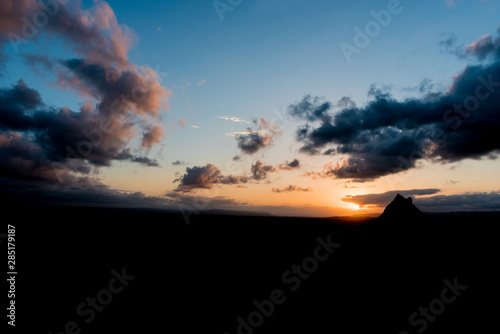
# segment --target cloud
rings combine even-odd
[[[271,172],[275,172],[277,170],[271,165],[269,165],[259,160],[254,164],[252,164],[251,168],[251,172],[254,180],[263,180],[267,178],[267,174]]]
[[[92,206],[111,207],[134,208],[151,208],[176,209],[171,200],[168,200],[162,197],[150,196],[145,195],[139,192],[132,193],[122,192],[108,187],[97,180],[91,178],[79,179],[77,182],[64,184],[57,184],[49,182],[33,182],[14,180],[0,176],[0,200],[6,205],[23,205],[74,206]]]
[[[228,116],[216,116],[216,117],[221,119],[230,121],[238,123],[242,122],[243,123],[249,123],[248,121],[241,119],[235,116],[230,117]]]
[[[448,33],[450,34],[444,34],[444,38],[438,42],[438,46],[442,48],[442,52],[450,54],[455,56],[461,59],[463,59],[466,57],[465,46],[462,44],[458,42],[458,39],[456,35],[452,33]]]
[[[423,79],[418,85],[411,87],[403,87],[402,89],[403,91],[416,92],[423,94],[431,92],[434,88],[435,85],[434,85],[430,79]]]
[[[440,189],[413,189],[411,190],[400,190],[390,191],[383,193],[375,194],[353,195],[355,196],[349,195],[343,198],[342,197],[342,201],[359,205],[361,207],[367,206],[384,207],[388,205],[395,198],[398,193],[404,196],[415,196],[432,195],[437,193],[441,191]]]
[[[23,25],[24,23],[23,18],[32,17],[31,15],[40,8],[39,4],[34,0],[17,0],[15,1],[12,0],[8,1],[4,1],[0,2],[0,61],[4,58],[2,51],[2,44],[6,43],[9,41],[15,45],[20,40],[26,40],[22,37],[23,33]]]
[[[194,213],[198,213],[199,211],[215,209],[224,209],[224,208],[236,210],[246,209],[251,205],[247,202],[240,201],[223,196],[218,196],[208,197],[195,194],[172,191],[165,193],[165,197],[169,200],[170,204],[174,206],[178,210],[181,208],[188,211],[192,210]]]
[[[194,125],[192,125],[192,128],[200,128],[200,126]]]
[[[425,195],[433,195],[439,192],[439,189],[416,189],[412,190],[403,190],[391,191],[380,194],[369,194],[343,197],[343,201],[356,204],[360,206],[378,207],[382,208],[388,205],[398,193],[404,196],[415,196],[414,204],[423,211],[430,212],[477,211],[498,211],[500,207],[500,192],[477,192],[449,195],[440,195],[419,197]]]
[[[68,159],[80,159],[99,166],[110,166],[112,160],[134,160],[135,156],[130,153],[128,142],[135,137],[134,125],[138,125],[143,127],[141,146],[148,150],[162,138],[162,127],[132,122],[127,115],[112,115],[107,113],[105,108],[102,112],[94,110],[92,104],[87,103],[82,106],[79,112],[74,112],[66,108],[47,107],[42,101],[38,91],[28,88],[22,80],[10,88],[0,90],[0,126],[3,131],[13,132],[26,136],[26,140],[37,146],[39,150],[43,151],[47,158],[55,162],[62,162]]]
[[[335,146],[337,153],[345,157],[329,169],[328,174],[336,178],[351,178],[361,180],[370,180],[414,168],[417,162],[424,159],[442,162],[453,162],[468,158],[479,159],[486,157],[493,157],[500,151],[500,143],[496,134],[500,124],[500,115],[498,111],[500,104],[500,62],[467,66],[461,73],[455,76],[452,83],[445,92],[427,93],[421,98],[413,98],[399,101],[373,86],[369,92],[371,99],[365,107],[346,107],[334,113],[332,104],[309,96],[289,107],[289,113],[295,117],[308,122],[296,130],[296,140],[302,143],[301,151],[310,154],[320,154],[321,150],[329,146]]]
[[[175,180],[174,182],[179,181],[180,183],[176,191],[189,191],[193,189],[207,189],[212,188],[214,184],[218,183],[218,179],[222,178],[222,173],[216,166],[207,163],[205,166],[201,166],[187,167],[186,172],[181,178]]]
[[[163,128],[160,126],[155,126],[151,125],[153,126],[149,126],[144,130],[141,145],[146,148],[149,149],[155,144],[160,142],[160,141],[163,137]]]
[[[455,0],[446,0],[446,2],[447,6],[451,7],[455,7],[456,5]]]
[[[275,137],[281,134],[277,124],[272,124],[267,121],[263,118],[260,118],[259,130],[253,130],[253,128],[248,128],[246,133],[237,133],[235,136],[237,143],[238,148],[245,154],[253,154],[262,149],[269,146],[273,143]]]
[[[45,190],[48,197],[63,201],[78,201],[80,191],[82,201],[107,202],[107,198],[120,199],[131,198],[108,188],[92,175],[98,173],[100,166],[111,166],[114,161],[129,161],[148,166],[159,166],[158,162],[144,155],[163,138],[163,129],[159,124],[162,112],[168,109],[166,103],[171,92],[161,86],[159,75],[152,69],[131,63],[128,58],[128,52],[136,38],[134,32],[127,27],[119,24],[113,11],[106,2],[96,0],[90,9],[81,9],[82,1],[69,2],[65,7],[58,2],[46,3],[46,7],[34,0],[0,1],[0,50],[8,43],[16,50],[31,39],[57,38],[63,41],[65,47],[76,54],[75,58],[69,59],[54,58],[46,54],[23,53],[25,64],[56,75],[58,88],[74,91],[87,99],[78,110],[48,105],[43,100],[39,92],[25,84],[22,79],[12,86],[0,88],[0,177],[3,183],[2,196],[21,198],[24,191],[27,199],[38,199]],[[44,27],[34,29],[28,34],[24,25],[36,12],[48,9],[58,13],[51,16]],[[140,196],[134,195],[135,204]],[[0,61],[5,61],[5,57],[0,56]]]
[[[128,158],[130,161],[140,163],[146,166],[153,167],[160,167],[160,165],[156,159],[151,159],[147,157],[136,156],[128,155]]]
[[[175,191],[180,192],[190,192],[197,189],[211,189],[214,185],[219,184],[234,185],[248,182],[247,176],[235,176],[231,175],[227,176],[223,176],[222,172],[213,164],[208,163],[204,166],[187,167],[184,175],[173,181],[180,183]]]
[[[451,195],[441,195],[418,199],[414,202],[422,211],[433,212],[471,211],[498,211],[500,207],[500,192],[474,192],[472,193],[467,193]]]
[[[232,132],[225,134],[228,136],[236,137],[237,136],[245,136],[257,133],[258,134],[267,135],[267,131],[265,130],[256,130],[254,131],[250,129],[246,131],[238,131]]]
[[[128,56],[127,55],[136,37],[134,32],[126,26],[118,24],[117,19],[109,4],[103,1],[96,1],[93,7],[86,11],[80,7],[80,2],[70,3],[65,6],[60,6],[60,12],[50,19],[47,28],[50,33],[55,34],[64,38],[72,44],[76,52],[87,59],[88,64],[100,64],[106,67],[116,66],[117,68],[124,69],[129,68]]]
[[[298,191],[301,192],[308,192],[312,191],[312,189],[308,187],[309,188],[305,188],[299,187],[295,185],[289,185],[288,187],[282,188],[273,188],[272,191],[278,193],[286,193]]]
[[[107,67],[115,66],[122,69],[129,68],[127,54],[136,38],[134,32],[125,25],[120,25],[111,7],[105,1],[95,1],[94,6],[89,9],[82,9],[80,1],[70,2],[64,5],[57,2],[43,6],[35,0],[21,0],[11,1],[2,1],[0,8],[0,42],[9,41],[15,49],[28,40],[45,36],[50,37],[56,35],[67,42],[66,46],[71,46],[76,53],[87,60],[88,64],[101,64]],[[31,29],[26,28],[26,22],[33,18],[35,13],[41,13],[49,17],[46,24],[38,28],[30,21]],[[43,29],[44,34],[39,33]]]
[[[183,161],[178,160],[173,162],[172,163],[173,166],[185,165],[186,163]]]
[[[92,172],[92,168],[87,162],[79,160],[70,160],[58,161],[53,159],[35,142],[26,138],[19,133],[12,131],[0,132],[0,177],[6,177],[17,180],[34,181],[46,181],[56,183],[74,183],[79,179],[70,173],[72,172],[88,175]]]
[[[178,122],[179,125],[183,127],[186,127],[187,124],[185,120],[184,119],[180,119]]]
[[[325,101],[324,99],[317,97],[313,97],[310,95],[306,95],[302,100],[295,104],[289,107],[289,113],[296,118],[300,119],[304,119],[308,121],[313,122],[318,120],[329,123],[331,119],[331,115],[329,113],[333,106],[331,102]],[[345,100],[346,98],[342,98]]]
[[[486,58],[491,55],[494,59],[498,59],[500,56],[500,36],[495,38],[488,34],[482,37],[476,41],[466,47],[466,53],[476,56],[476,57],[481,60]],[[499,35],[500,35],[500,28],[499,29]]]
[[[281,164],[280,164],[278,168],[281,170],[289,170],[296,169],[300,167],[300,161],[297,159],[295,159],[290,162],[288,160]]]
[[[41,54],[37,54],[25,53],[26,54],[22,54],[22,56],[25,62],[29,65],[35,68],[39,65],[41,65],[46,69],[50,71],[54,68],[55,65],[54,62],[49,56]]]
[[[199,80],[198,85],[202,85],[206,83],[206,80],[204,79],[200,81]]]

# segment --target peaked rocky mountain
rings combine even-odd
[[[396,219],[407,220],[419,218],[423,216],[423,214],[412,202],[412,197],[405,198],[401,195],[397,194],[393,201],[386,207],[384,211],[379,218],[385,220],[394,220]]]

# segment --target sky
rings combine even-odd
[[[0,183],[3,200],[19,204],[108,206],[164,208],[186,212],[219,209],[265,212],[278,215],[329,216],[379,213],[398,193],[415,198],[414,203],[424,211],[484,211],[500,209],[499,155],[500,97],[500,2],[491,0],[312,1],[294,0],[226,0],[138,1],[0,0]]]

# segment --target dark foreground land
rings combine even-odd
[[[398,333],[488,333],[498,331],[498,228],[499,214],[426,215],[417,219],[368,220],[364,222],[332,219],[233,216],[227,215],[192,215],[188,225],[180,214],[157,211],[84,208],[5,208],[16,215],[10,220],[16,227],[16,332],[25,333],[71,333]],[[6,254],[6,239],[1,239],[2,254]],[[4,281],[2,295],[6,295],[8,288]]]

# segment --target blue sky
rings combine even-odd
[[[453,54],[439,42],[452,39],[454,50],[459,50],[487,34],[496,36],[500,3],[487,0],[463,1],[404,0],[400,1],[356,1],[246,0],[229,2],[224,0],[218,2],[197,0],[140,2],[124,0],[109,0],[109,4],[119,24],[133,30],[133,45],[128,52],[128,61],[135,66],[145,66],[157,71],[160,84],[171,92],[167,102],[169,110],[160,112],[161,117],[156,121],[164,128],[164,135],[160,142],[147,151],[148,156],[158,160],[160,168],[146,168],[131,162],[117,161],[110,167],[98,168],[99,181],[113,189],[129,192],[141,192],[149,196],[162,196],[178,187],[173,182],[187,172],[185,168],[213,164],[224,172],[236,154],[245,158],[242,169],[246,170],[259,159],[275,166],[286,160],[300,159],[303,172],[321,170],[321,166],[338,161],[339,157],[311,156],[299,151],[301,144],[295,140],[295,133],[302,121],[288,117],[275,119],[276,113],[286,115],[287,108],[310,94],[334,103],[347,96],[360,108],[374,99],[367,94],[372,84],[399,101],[409,98],[419,99],[430,91],[445,92],[467,65],[480,64],[479,60]],[[14,85],[21,77],[26,85],[38,91],[46,105],[65,107],[77,111],[86,99],[78,91],[56,87],[56,72],[35,71],[5,42],[2,49],[8,57],[1,80],[3,87]],[[261,119],[277,121],[280,132],[266,149],[250,154],[242,154],[230,132],[245,132],[247,127],[259,127],[252,121]],[[279,174],[266,183],[252,184],[239,190],[219,185],[222,196],[263,206],[265,201],[254,201],[258,193],[274,187],[300,183],[305,188],[308,182],[298,173],[286,175]],[[44,54],[54,59],[62,60],[78,57],[67,41],[48,30],[42,32],[42,36],[20,46],[21,54]],[[391,16],[390,21],[370,38],[370,43],[347,59],[341,49],[342,42],[355,46],[356,27],[362,30],[374,19],[373,13],[387,12],[391,6],[398,9]],[[488,188],[486,178],[476,182],[478,189],[464,185],[460,190],[444,185],[448,175],[430,176],[433,164],[426,160],[418,172],[428,176],[423,186],[427,188],[440,187],[444,193],[498,191],[498,185]],[[327,187],[339,189],[332,206],[347,205],[340,200],[343,196],[395,190],[378,185],[378,189],[353,189],[347,194],[344,180],[333,180],[327,185],[316,185],[319,194],[324,194]],[[470,161],[472,168],[496,169],[498,163]],[[301,201],[273,197],[267,201],[277,206]],[[317,198],[309,194],[303,194],[314,197],[302,199],[308,206],[317,203]],[[431,88],[424,92],[417,91],[422,82],[427,82]],[[93,1],[82,1],[81,8],[88,9],[95,5]],[[236,117],[247,122],[234,122],[218,116]],[[409,180],[397,186],[409,189],[414,186]],[[231,10],[216,10],[217,4]],[[173,161],[183,161],[181,165],[171,166]],[[440,185],[434,184],[439,177],[444,178]],[[341,108],[333,106],[331,112],[338,112]],[[326,207],[331,205],[324,201],[320,205]]]

